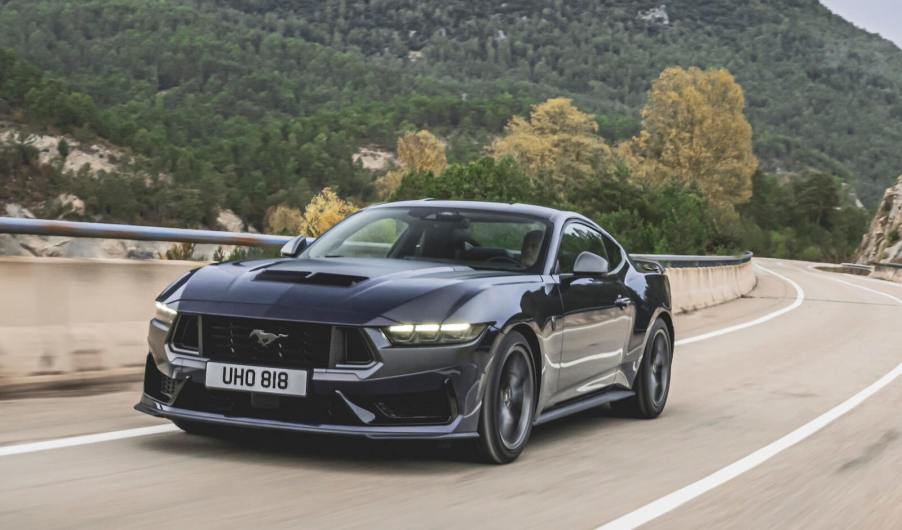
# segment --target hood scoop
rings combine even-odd
[[[349,287],[368,279],[367,277],[320,272],[314,272],[290,270],[268,269],[257,274],[254,279],[256,281],[267,281],[317,285],[343,287]]]

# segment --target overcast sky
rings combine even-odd
[[[873,33],[877,33],[895,43],[898,47],[902,48],[902,0],[820,0],[822,4],[852,23]]]

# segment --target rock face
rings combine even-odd
[[[125,152],[118,149],[97,143],[89,145],[81,143],[69,136],[44,134],[24,134],[15,129],[10,128],[6,130],[0,130],[0,142],[20,143],[30,145],[38,150],[39,160],[42,164],[50,164],[57,160],[62,159],[62,169],[66,172],[78,172],[83,166],[87,166],[90,172],[95,173],[102,171],[109,173],[116,172],[119,163],[128,163],[131,159]],[[68,152],[64,157],[60,151],[60,142],[65,142],[68,147]]]
[[[888,262],[895,263],[902,263],[902,176],[900,176],[896,184],[886,190],[868,232],[864,236],[862,242],[856,254],[856,258],[859,263]]]
[[[388,169],[393,163],[395,157],[391,152],[373,147],[362,147],[356,153],[352,155],[352,163],[359,163],[366,169],[370,171],[382,171]]]
[[[666,7],[663,3],[661,6],[652,8],[638,12],[638,18],[650,23],[664,25],[669,25],[669,16]]]

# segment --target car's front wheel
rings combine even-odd
[[[530,436],[534,417],[537,394],[537,386],[533,358],[527,341],[522,334],[512,330],[500,343],[490,370],[487,388],[484,394],[480,419],[477,449],[482,458],[492,463],[501,464],[508,463],[516,459],[523,450]]]

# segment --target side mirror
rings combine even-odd
[[[280,252],[283,257],[296,257],[312,242],[313,238],[309,238],[305,236],[297,236],[286,243],[282,246]]]
[[[600,276],[609,273],[609,262],[604,258],[588,251],[584,251],[579,254],[575,261],[573,271],[576,276]]]

